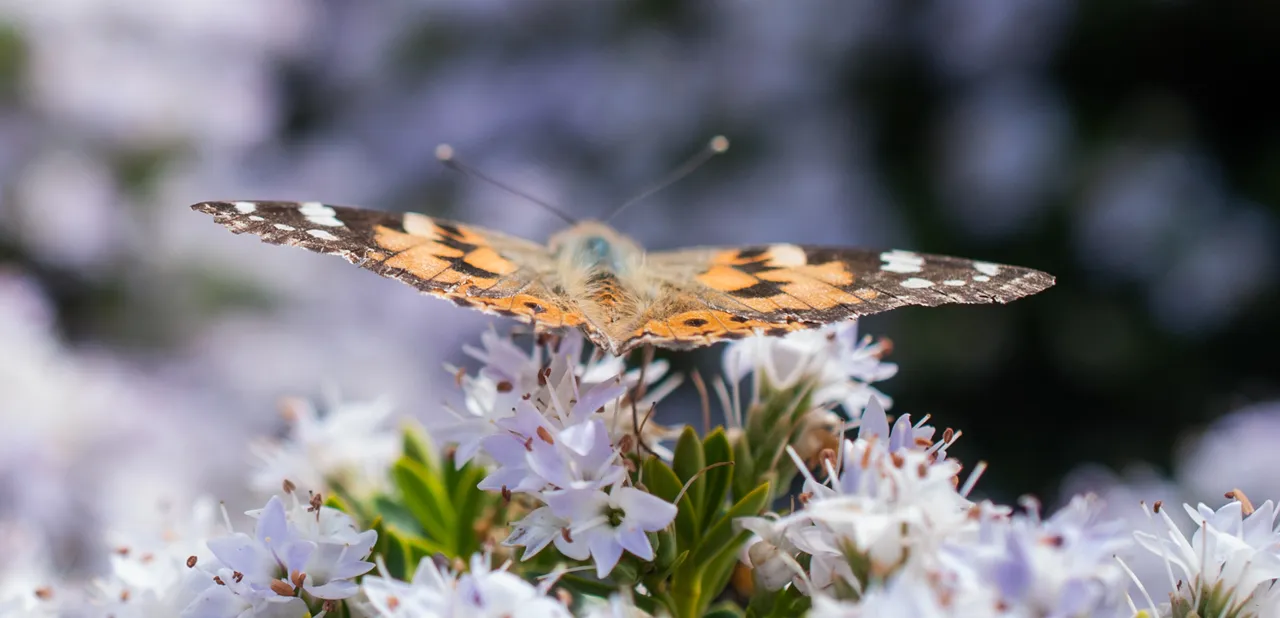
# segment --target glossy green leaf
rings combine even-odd
[[[419,463],[407,457],[403,457],[393,465],[392,473],[404,504],[413,515],[429,540],[435,541],[449,548],[451,557],[456,555],[456,515],[450,503],[450,497],[439,477],[432,474]]]
[[[371,503],[371,509],[375,514],[374,518],[386,521],[389,525],[393,525],[407,532],[411,531],[418,536],[424,534],[415,516],[399,501],[385,495],[375,496]]]
[[[458,524],[458,548],[460,556],[465,556],[480,550],[481,540],[477,534],[476,525],[488,507],[496,502],[494,495],[475,486],[486,476],[483,468],[469,463],[460,470],[456,477],[456,485],[452,487],[452,497]]]
[[[698,542],[698,518],[695,507],[686,493],[678,502],[674,501],[682,488],[682,484],[674,472],[662,460],[652,456],[643,464],[643,474],[644,484],[653,495],[676,504],[678,511],[675,520],[675,526],[678,548],[685,549],[692,547]]]
[[[754,458],[747,442],[743,436],[739,435],[732,445],[733,459],[735,463],[732,472],[732,499],[736,501],[741,499],[753,490],[758,484],[758,479],[756,475]]]
[[[337,509],[349,515],[355,515],[350,506],[341,496],[335,493],[330,493],[324,501],[324,506]]]
[[[421,427],[415,424],[406,424],[402,431],[402,455],[432,470],[439,467],[439,459],[432,443]]]
[[[695,553],[694,562],[698,564],[705,564],[715,556],[720,551],[728,546],[736,535],[733,525],[737,518],[757,515],[768,505],[770,493],[770,487],[767,482],[757,487],[732,506],[724,516],[718,519],[703,537]]]
[[[725,506],[726,497],[730,488],[735,468],[732,448],[722,427],[717,429],[704,438],[703,447],[705,465],[710,466],[721,463],[729,463],[734,465],[721,466],[710,468],[704,473],[705,491],[702,503],[698,504],[701,517],[700,530],[707,530]]]
[[[701,574],[703,590],[714,591],[716,595],[727,586],[732,574],[733,570],[739,559],[740,548],[749,538],[751,533],[747,531],[740,531],[729,542],[704,564]]]
[[[718,518],[700,541],[691,559],[686,559],[671,579],[672,612],[679,618],[702,616],[711,603],[723,590],[741,545],[750,533],[734,531],[733,522],[736,518],[758,514],[767,504],[770,489],[767,483],[757,487],[728,509],[724,516]]]
[[[375,529],[378,535],[378,539],[375,543],[375,553],[380,556],[390,576],[402,580],[408,580],[412,575],[411,569],[413,564],[410,557],[410,551],[403,540],[403,536],[396,532],[394,528],[382,525],[380,521]]]
[[[716,605],[704,614],[704,618],[745,618],[745,612],[735,604],[727,601]]]
[[[706,482],[701,474],[706,464],[704,457],[703,448],[695,429],[690,425],[686,425],[678,440],[673,459],[672,468],[682,484],[689,484],[689,488],[686,492],[693,504],[700,508],[704,504],[705,488]]]

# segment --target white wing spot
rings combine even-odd
[[[336,211],[332,208],[325,205],[319,202],[304,202],[299,208],[299,212],[306,217],[308,221],[315,224],[330,227],[344,227],[343,222],[336,218]]]
[[[265,221],[265,218],[256,215],[252,215],[248,217],[249,220],[257,222],[261,222]]]
[[[999,265],[985,262],[973,262],[973,268],[984,275],[995,276],[999,273],[1000,269]]]
[[[986,282],[990,281],[990,277],[986,275],[978,275],[973,277],[973,280],[977,282]]]
[[[236,202],[232,205],[239,213],[244,214],[252,213],[256,211],[256,204],[249,202]]]
[[[901,283],[902,287],[915,289],[928,288],[934,286],[933,282],[922,278],[913,277],[905,280]]]
[[[890,251],[881,253],[880,257],[883,263],[880,267],[881,271],[900,273],[916,273],[921,271],[924,264],[924,258],[912,252],[897,250]]]
[[[943,281],[943,285],[956,287],[965,285],[966,281],[961,279],[954,279],[948,280]]]
[[[804,266],[807,262],[805,251],[796,245],[784,244],[774,245],[769,248],[767,265],[777,267],[789,267]]]
[[[339,240],[338,237],[327,231],[315,229],[305,231],[310,235],[323,240],[331,241],[335,241]]]
[[[277,223],[273,225],[276,228],[283,231],[295,231],[296,227],[285,224]]]

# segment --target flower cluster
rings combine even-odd
[[[312,615],[358,593],[356,578],[375,567],[367,561],[378,535],[373,531],[360,531],[349,515],[321,503],[317,494],[304,503],[291,492],[283,499],[274,495],[263,508],[246,512],[256,523],[253,535],[239,532],[209,538],[203,549],[184,557],[180,555],[190,545],[177,541],[157,552],[140,552],[123,545],[114,555],[111,576],[99,580],[88,604],[99,614],[120,617],[176,616],[197,618],[229,616],[295,617]]]
[[[1076,496],[1050,516],[1029,496],[1012,507],[970,497],[986,464],[966,470],[949,452],[961,434],[885,412],[888,401],[871,385],[897,370],[883,360],[888,344],[858,337],[850,324],[785,338],[743,340],[725,350],[725,381],[715,382],[731,427],[705,433],[664,427],[652,419],[654,407],[677,385],[666,364],[649,359],[636,369],[615,357],[589,356],[580,335],[538,341],[528,350],[491,332],[467,353],[482,365],[474,373],[452,367],[463,400],[429,436],[408,427],[398,439],[383,427],[391,409],[383,404],[331,404],[324,415],[304,402],[290,402],[291,431],[284,440],[256,445],[260,466],[250,483],[260,490],[283,474],[334,492],[327,503],[285,481],[286,493],[245,514],[256,521],[253,534],[232,532],[226,510],[202,501],[185,517],[168,516],[163,533],[144,539],[114,533],[109,573],[84,592],[43,586],[47,568],[0,587],[4,615],[237,618],[407,618],[444,616],[638,618],[703,616],[710,612],[757,616],[977,618],[1267,618],[1280,614],[1280,513],[1270,500],[1257,508],[1237,489],[1223,508],[1185,507],[1196,530],[1188,538],[1162,503],[1147,510],[1146,532],[1108,516],[1096,495]],[[1128,562],[1143,549],[1162,563],[1167,582],[1138,576]],[[740,390],[749,378],[752,393],[744,406]],[[439,452],[428,436],[453,447]]]
[[[481,489],[501,492],[505,496],[525,494],[540,504],[517,523],[504,544],[525,547],[523,558],[528,560],[552,542],[562,555],[578,560],[593,559],[598,577],[605,578],[617,564],[624,549],[645,561],[655,557],[647,533],[664,529],[675,517],[677,507],[630,485],[624,452],[636,448],[656,449],[666,432],[648,417],[655,403],[674,386],[674,380],[663,380],[666,364],[650,363],[642,369],[628,372],[620,358],[600,357],[581,363],[584,340],[577,332],[549,343],[549,360],[544,362],[541,346],[528,353],[490,332],[482,339],[483,348],[468,351],[485,365],[475,377],[459,373],[465,394],[465,412],[456,413],[457,422],[438,434],[458,444],[458,462],[466,462],[480,451],[494,462],[493,471],[478,484]],[[636,390],[656,386],[649,394]]]
[[[365,610],[369,614],[383,617],[474,616],[478,618],[516,616],[539,616],[547,618],[568,618],[572,615],[563,603],[546,595],[554,581],[549,579],[536,586],[503,568],[491,569],[489,555],[472,555],[468,571],[461,572],[451,569],[439,560],[423,557],[410,583],[389,577],[384,570],[379,575],[365,578],[363,586],[368,606]]]

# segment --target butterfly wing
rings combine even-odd
[[[654,303],[621,342],[620,352],[645,343],[668,347],[692,347],[758,333],[777,335],[912,305],[933,306],[949,303],[1005,303],[1043,290],[1053,285],[1053,276],[1033,269],[914,252],[811,247],[783,244],[741,248],[704,248],[647,254],[646,273],[655,284],[667,288],[666,302]]]
[[[582,326],[582,317],[569,300],[556,292],[554,265],[544,245],[476,227],[413,213],[395,213],[305,202],[236,202],[201,202],[191,208],[206,213],[236,234],[251,233],[272,244],[297,246],[321,253],[336,255],[378,274],[412,285],[424,292],[491,313],[519,317],[544,329]]]

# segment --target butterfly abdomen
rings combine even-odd
[[[615,311],[626,301],[625,292],[621,283],[614,273],[606,271],[596,271],[589,276],[586,282],[587,297],[599,306],[605,309]]]

